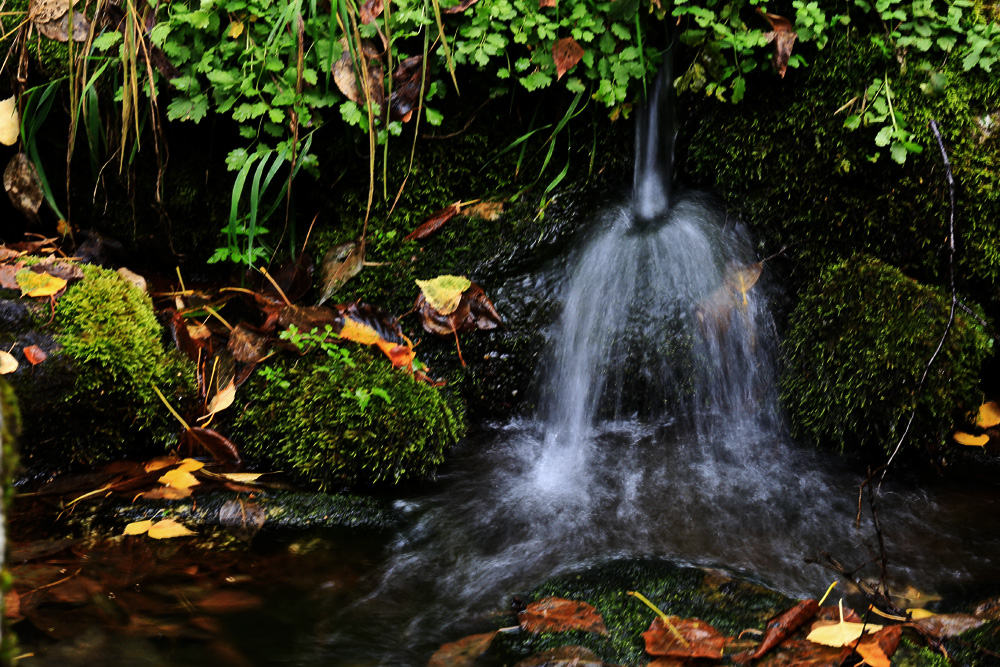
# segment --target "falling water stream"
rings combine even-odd
[[[435,487],[424,495],[398,502],[409,526],[390,545],[365,594],[325,612],[303,659],[324,664],[423,665],[436,646],[481,628],[487,613],[509,606],[510,597],[558,573],[620,556],[656,557],[748,573],[791,595],[817,595],[832,575],[802,559],[827,549],[846,562],[862,562],[870,555],[871,527],[855,527],[859,475],[833,457],[796,447],[784,434],[776,400],[776,335],[769,308],[766,269],[754,289],[745,289],[757,261],[745,230],[701,196],[670,194],[673,127],[653,102],[637,131],[637,166],[632,199],[597,216],[589,235],[573,255],[562,289],[562,317],[551,333],[539,415],[495,426],[460,450]],[[953,510],[972,502],[962,489],[939,489],[937,496],[890,482],[881,494],[894,579],[929,589],[998,580],[990,555],[1000,544],[996,521],[1000,500],[977,498],[982,512]]]

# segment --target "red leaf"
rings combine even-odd
[[[585,53],[584,49],[571,37],[566,37],[557,41],[553,46],[552,51],[557,70],[557,80],[561,78],[565,73],[573,68],[582,58]]]
[[[458,214],[461,208],[459,203],[455,203],[434,213],[423,223],[404,238],[405,241],[423,239],[429,236]]]
[[[686,641],[681,641],[659,617],[652,622],[649,629],[643,635],[648,655],[689,658],[705,658],[720,659],[727,639],[722,633],[703,621],[696,619],[671,619],[673,626]]]
[[[460,640],[442,645],[431,657],[428,663],[428,667],[470,667],[481,654],[487,650],[497,633],[497,631],[487,633],[468,636]]]
[[[198,445],[213,456],[216,460],[240,463],[241,459],[236,446],[229,440],[212,428],[191,427],[181,435],[181,444],[190,447]]]
[[[531,603],[520,615],[519,624],[524,631],[532,633],[580,630],[604,635],[608,634],[603,619],[594,607],[585,602],[551,597]]]
[[[33,365],[33,366],[43,362],[47,358],[47,354],[42,349],[34,345],[23,348],[24,355],[28,362]]]
[[[558,3],[558,0],[539,0],[539,7],[541,8],[552,7],[556,7]]]
[[[763,639],[752,655],[753,659],[758,659],[778,645],[804,624],[813,618],[819,612],[819,606],[816,600],[811,599],[801,601],[795,606],[779,615],[768,623]]]

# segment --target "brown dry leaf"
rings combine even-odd
[[[133,522],[126,525],[123,535],[127,536],[134,535],[139,535],[147,532],[153,524],[153,520],[145,520],[141,521]]]
[[[953,435],[953,439],[959,444],[969,446],[983,447],[989,442],[989,436],[986,434],[975,435],[960,431],[956,431]]]
[[[23,348],[23,352],[28,362],[34,366],[43,362],[47,358],[47,354],[39,346],[34,345]]]
[[[193,447],[197,445],[213,456],[218,461],[228,461],[238,463],[242,462],[237,447],[227,438],[211,428],[192,427],[182,433],[180,441],[181,446]]]
[[[71,4],[75,5],[78,0],[73,0],[72,3],[67,0],[30,0],[28,8],[28,19],[36,23],[45,23],[58,18],[68,13]]]
[[[195,535],[196,533],[190,530],[181,524],[171,519],[165,519],[152,524],[148,529],[147,533],[151,539],[167,539]]]
[[[250,542],[263,526],[266,520],[265,509],[258,504],[241,499],[227,501],[221,506],[219,512],[219,523],[239,539],[246,542]]]
[[[13,96],[4,100],[0,101],[0,144],[10,146],[16,143],[19,137],[20,129],[20,120],[17,108],[16,100]]]
[[[557,7],[558,3],[558,0],[539,0],[539,4],[540,8],[553,7]]]
[[[779,15],[769,14],[758,8],[756,12],[766,19],[771,26],[772,31],[764,35],[769,42],[774,41],[775,51],[772,62],[782,79],[786,73],[788,61],[794,44],[798,36],[792,29],[793,25],[790,20]]]
[[[829,647],[799,639],[788,639],[777,648],[759,661],[754,663],[755,667],[841,667],[843,662],[841,657],[842,649]]]
[[[44,195],[39,175],[33,163],[24,153],[17,153],[10,159],[4,172],[4,187],[14,206],[31,220],[37,219],[37,213],[44,199]]]
[[[557,80],[574,67],[581,60],[585,53],[584,49],[571,37],[565,37],[560,39],[553,45],[552,52],[553,58],[555,62],[557,71]]]
[[[671,623],[684,640],[680,640],[661,618],[657,617],[643,635],[648,655],[683,658],[703,658],[720,659],[727,640],[725,636],[710,625],[698,619],[683,619],[671,616]]]
[[[856,646],[845,646],[841,654],[842,658],[846,660],[855,650],[863,659],[863,663],[873,667],[891,667],[890,659],[895,653],[901,641],[903,625],[892,625],[870,635],[866,635]]]
[[[420,90],[426,75],[426,68],[421,66],[423,62],[423,55],[416,55],[401,61],[392,75],[392,90],[389,103],[392,118],[405,123],[412,118],[413,111],[419,107]]]
[[[25,268],[23,262],[16,262],[18,263],[0,265],[0,288],[9,289],[20,289],[16,281],[16,274]]]
[[[468,636],[460,640],[442,645],[431,657],[428,663],[428,667],[471,667],[475,662],[489,647],[498,632],[492,632]]]
[[[0,350],[0,375],[10,374],[16,371],[19,365],[15,357],[6,351]]]
[[[70,40],[70,14],[66,13],[60,17],[44,23],[35,22],[35,26],[39,33],[52,40],[65,43]],[[72,39],[76,42],[85,42],[90,32],[91,24],[83,12],[77,11],[72,14]]]
[[[812,599],[807,599],[799,602],[795,606],[779,615],[768,623],[763,639],[752,655],[753,659],[758,659],[777,646],[804,624],[816,616],[819,609],[818,601]]]
[[[263,600],[258,596],[241,591],[229,590],[217,590],[210,593],[205,597],[194,604],[201,610],[209,613],[220,614],[225,614],[259,608],[263,605]]]
[[[241,362],[254,364],[260,361],[266,354],[267,337],[255,331],[244,323],[240,323],[231,332],[227,348],[234,358]]]
[[[207,419],[219,412],[231,406],[235,400],[236,390],[235,380],[231,379],[228,384],[214,395],[209,403],[207,414],[198,419],[200,420]]]
[[[158,479],[158,482],[166,486],[182,489],[190,488],[196,485],[200,484],[199,480],[186,470],[174,469],[166,473]]]
[[[977,628],[983,625],[985,621],[972,615],[956,613],[954,614],[940,614],[925,618],[915,620],[908,625],[916,628],[923,632],[936,638],[941,639],[957,636],[971,629]]]
[[[424,222],[404,238],[404,241],[417,240],[428,237],[461,212],[462,206],[461,202],[456,202],[431,214]]]
[[[457,308],[451,314],[445,315],[434,309],[421,292],[413,308],[421,315],[422,326],[427,332],[442,336],[452,336],[456,333],[461,333],[477,330],[490,330],[502,325],[502,319],[483,289],[473,282],[463,294]]]
[[[989,428],[1000,424],[1000,406],[994,401],[989,401],[982,404],[979,408],[977,421],[976,425],[981,428]]]
[[[205,341],[211,337],[211,331],[204,323],[198,323],[194,324],[186,324],[186,327],[188,334],[192,340],[196,340]]]
[[[470,217],[474,217],[490,221],[494,221],[498,220],[504,208],[504,202],[480,202],[470,206],[463,211],[463,215]]]
[[[324,256],[321,266],[322,294],[318,304],[322,304],[327,300],[349,280],[359,273],[363,267],[363,257],[359,243],[350,242],[337,245],[329,249]]]
[[[197,361],[200,355],[199,350],[207,348],[206,339],[196,339],[191,336],[185,319],[178,311],[173,308],[165,308],[161,313],[168,318],[167,323],[170,329],[176,348],[192,361]]]
[[[445,14],[461,13],[478,2],[478,0],[463,0],[459,4],[451,7],[441,9],[441,12]]]
[[[602,617],[594,607],[583,601],[549,597],[530,603],[519,615],[519,622],[521,629],[528,633],[557,632],[580,630],[604,635],[608,634]]]
[[[10,590],[3,596],[3,617],[8,619],[17,620],[21,620],[20,611],[20,596],[16,590]]]
[[[359,10],[359,15],[362,23],[367,25],[375,22],[378,16],[382,15],[384,8],[384,4],[383,0],[366,0]]]
[[[341,38],[340,43],[343,50],[341,58],[333,64],[332,71],[335,83],[340,91],[350,100],[364,107],[366,103],[365,87],[367,86],[369,96],[374,104],[381,108],[384,100],[383,85],[383,71],[379,52],[371,41],[362,39],[362,48],[356,52],[361,70],[366,71],[366,79],[364,83],[358,81],[355,70],[355,66],[351,51],[354,46],[349,46],[347,40]]]

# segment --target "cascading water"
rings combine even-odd
[[[494,427],[491,436],[462,450],[432,493],[399,503],[410,524],[391,545],[369,594],[327,612],[304,659],[325,664],[423,665],[436,646],[482,628],[481,618],[544,579],[587,563],[623,556],[657,557],[754,573],[791,595],[817,595],[828,582],[829,573],[801,561],[823,549],[860,562],[867,559],[866,532],[854,528],[858,479],[833,458],[797,449],[783,435],[775,402],[775,335],[763,283],[750,288],[761,271],[745,232],[717,206],[694,194],[670,198],[673,128],[660,122],[657,100],[637,130],[637,162],[633,200],[600,216],[589,239],[571,261],[575,267],[561,291],[565,307],[552,333],[539,417]],[[883,491],[882,509],[898,530],[885,532],[894,554],[893,574],[906,581],[935,572],[938,581],[948,585],[993,567],[987,554],[1000,547],[997,531],[985,551],[965,541],[977,528],[960,526],[922,493],[895,491],[889,483]],[[918,547],[940,533],[950,540],[946,555]],[[667,160],[658,159],[658,148],[666,147]],[[961,573],[949,564],[961,561]]]

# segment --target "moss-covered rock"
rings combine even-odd
[[[258,374],[243,387],[242,394],[251,398],[229,430],[246,455],[257,467],[289,473],[303,481],[327,489],[345,483],[365,484],[390,483],[430,476],[443,461],[445,449],[456,443],[464,431],[463,407],[448,392],[417,380],[367,349],[351,349],[350,364],[326,355],[314,355],[291,361],[278,361],[266,375]]]
[[[16,651],[16,639],[11,630],[9,618],[4,612],[6,608],[5,595],[11,588],[12,578],[7,568],[8,556],[6,537],[6,517],[10,516],[13,496],[13,472],[17,464],[16,439],[20,431],[20,417],[15,396],[11,387],[4,379],[0,377],[0,664],[11,664]]]
[[[919,382],[947,327],[951,297],[905,276],[900,270],[872,257],[860,256],[830,266],[818,279],[806,287],[792,316],[784,348],[786,359],[782,380],[782,397],[792,419],[793,431],[812,441],[848,450],[870,447],[893,449],[915,407],[916,414],[910,435],[912,442],[934,446],[958,420],[979,404],[978,382],[980,366],[991,350],[992,341],[975,319],[960,309],[922,387]]]
[[[157,387],[178,406],[194,395],[194,366],[175,351],[167,351],[163,343],[163,330],[157,320],[149,297],[113,271],[89,265],[81,265],[85,278],[71,283],[65,294],[56,301],[54,315],[50,315],[49,305],[21,299],[4,301],[0,311],[5,324],[0,339],[5,349],[14,345],[17,352],[29,345],[39,346],[49,356],[36,367],[24,362],[9,378],[18,393],[25,425],[20,460],[28,475],[53,472],[76,463],[91,464],[127,456],[160,452],[175,439],[178,427],[153,390]]]

